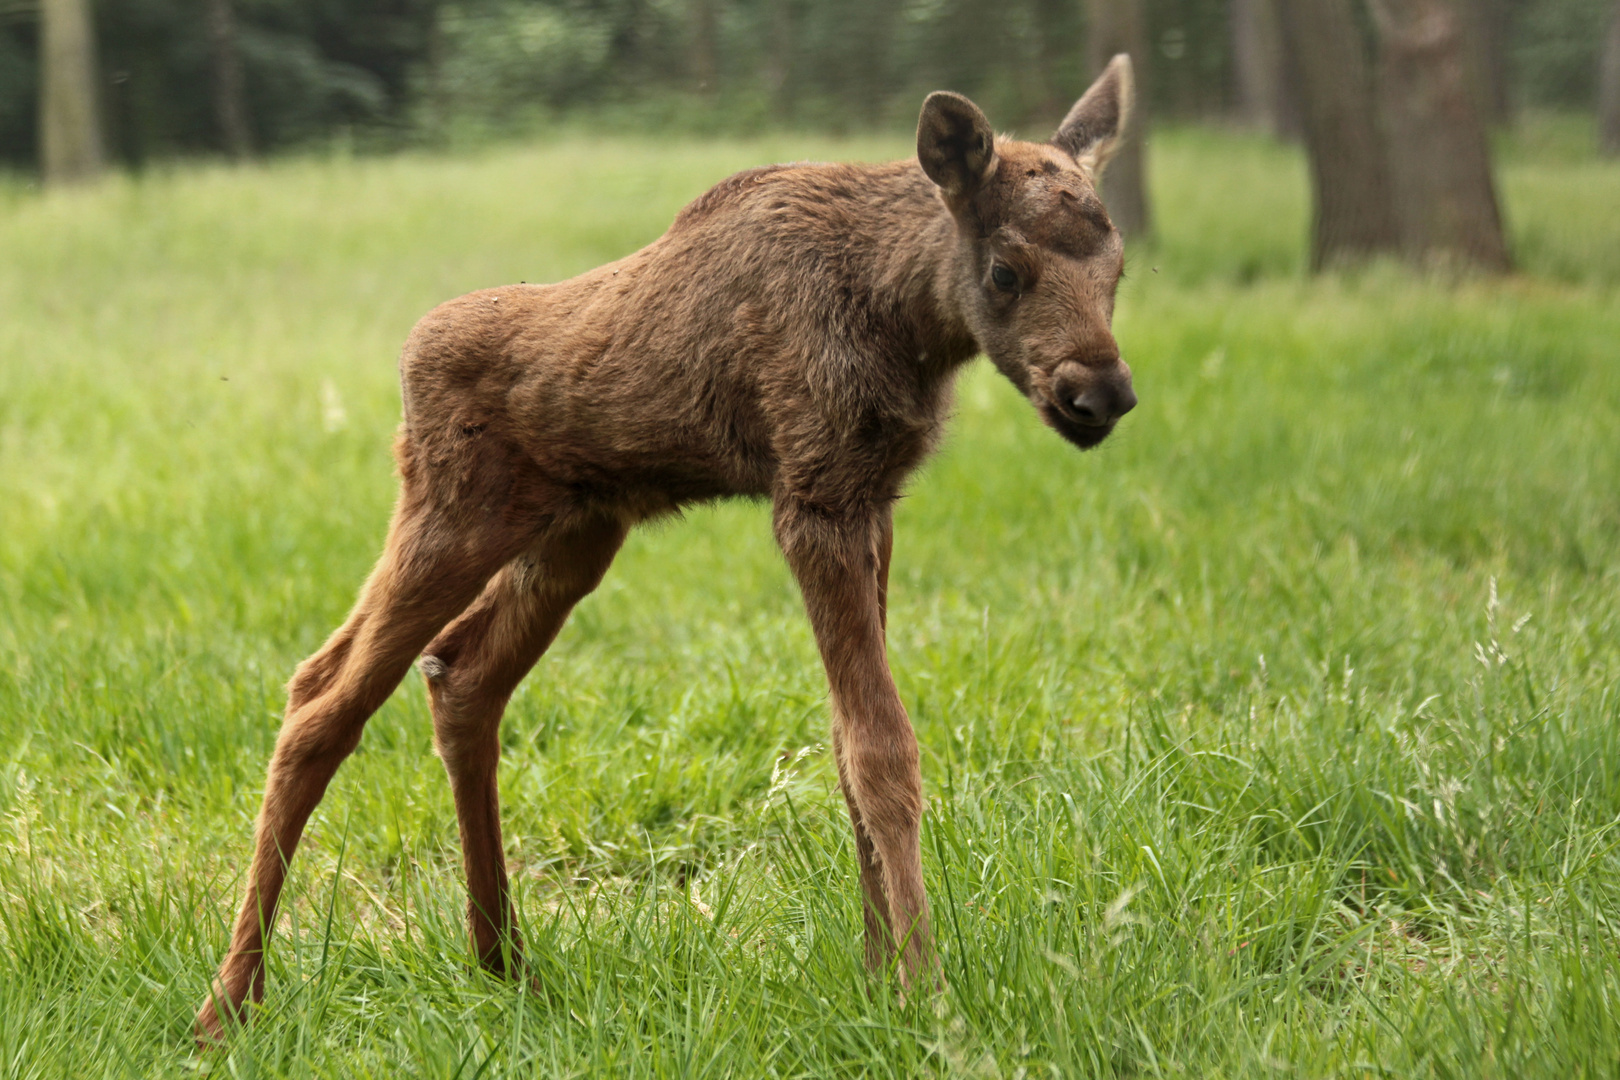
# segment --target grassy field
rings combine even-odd
[[[185,167],[50,197],[0,184],[0,1074],[7,1077],[288,1076],[1292,1076],[1555,1077],[1620,1075],[1620,165],[1592,162],[1554,130],[1503,147],[1502,188],[1524,274],[1502,282],[1443,282],[1388,267],[1317,281],[1303,276],[1304,166],[1294,152],[1237,136],[1184,130],[1160,136],[1152,160],[1162,239],[1132,252],[1117,324],[1143,403],[1100,452],[1073,453],[983,364],[963,378],[952,437],[898,510],[892,657],[925,751],[925,860],[950,992],[904,1005],[862,977],[853,854],[826,747],[824,686],[798,600],[759,506],[722,505],[637,536],[512,702],[503,733],[507,840],[539,987],[509,987],[467,968],[454,816],[415,674],[377,717],[318,812],[294,872],[264,1010],[227,1054],[194,1055],[189,1022],[226,940],[287,675],[342,617],[380,544],[394,490],[388,446],[399,415],[393,358],[415,318],[442,299],[480,286],[566,277],[652,239],[682,203],[731,170],[771,160],[900,156],[906,143],[564,141],[440,158],[292,160],[255,168]]]

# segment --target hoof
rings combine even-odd
[[[249,1010],[255,1004],[254,995],[246,994],[236,999],[222,986],[217,981],[199,1008],[194,1023],[193,1033],[198,1050],[204,1050],[224,1045],[229,1039],[232,1028],[239,1027],[247,1023]]]
[[[210,995],[201,1006],[195,1019],[193,1033],[196,1046],[198,1050],[207,1050],[224,1045],[227,1040],[226,1028],[217,1008],[214,996]]]

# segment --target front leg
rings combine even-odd
[[[775,519],[776,535],[799,584],[830,682],[834,744],[840,779],[856,831],[867,907],[867,961],[892,959],[899,950],[901,979],[909,987],[926,978],[934,959],[920,859],[920,819],[923,806],[918,745],[888,668],[884,638],[886,573],[891,530],[889,502],[885,501],[836,514],[786,497],[777,501]]]

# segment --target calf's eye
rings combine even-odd
[[[991,267],[991,280],[995,287],[1004,292],[1016,292],[1018,281],[1017,275],[1005,265],[996,264]]]

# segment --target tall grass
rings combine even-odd
[[[722,505],[637,536],[512,702],[503,733],[506,833],[535,980],[506,986],[468,968],[453,812],[415,675],[373,721],[299,850],[263,1013],[227,1052],[195,1057],[188,1024],[225,942],[286,676],[341,618],[379,545],[393,493],[388,447],[399,414],[392,358],[414,319],[442,298],[498,282],[563,278],[652,239],[682,203],[731,170],[769,160],[898,156],[903,143],[563,141],[447,159],[295,160],[249,169],[190,167],[47,197],[12,190],[0,200],[0,1075],[601,1076],[1599,1076],[1620,1072],[1620,587],[1620,167],[1510,145],[1502,183],[1523,274],[1502,282],[1429,280],[1386,265],[1336,279],[1303,276],[1304,167],[1293,152],[1240,136],[1188,131],[1159,136],[1152,163],[1162,237],[1130,254],[1117,327],[1144,402],[1101,451],[1073,454],[983,365],[963,378],[952,437],[898,510],[891,656],[926,752],[925,862],[950,991],[905,1000],[862,975],[853,858],[825,746],[823,677],[763,507]]]

